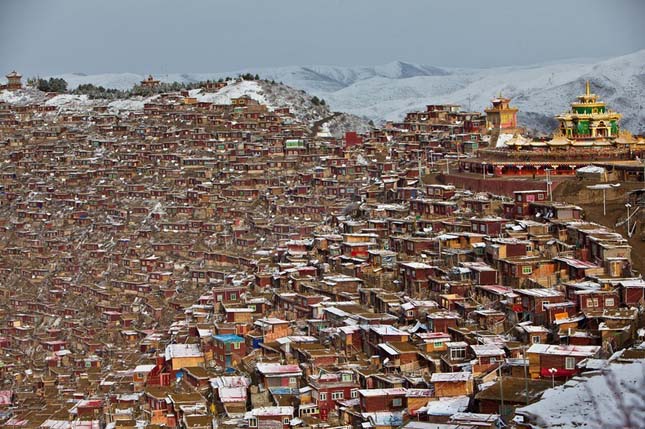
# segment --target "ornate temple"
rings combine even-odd
[[[517,115],[518,109],[510,105],[511,99],[503,97],[501,93],[496,98],[492,100],[492,106],[485,109],[486,119],[486,129],[490,137],[489,144],[493,146],[503,143],[515,134],[521,134],[524,130],[517,128]]]
[[[579,145],[584,145],[589,146],[599,141],[603,142],[617,138],[619,134],[618,122],[621,115],[608,109],[604,102],[598,100],[598,96],[591,93],[589,80],[587,81],[585,94],[577,97],[578,101],[571,104],[571,110],[556,117],[560,124],[559,131],[567,138]]]
[[[574,174],[576,169],[594,162],[608,162],[627,161],[633,159],[634,148],[643,146],[627,132],[620,129],[619,124],[621,114],[610,110],[592,91],[587,80],[584,94],[577,97],[577,101],[573,102],[569,111],[556,116],[559,125],[551,138],[538,140],[525,137],[517,127],[516,115],[517,109],[510,106],[510,99],[499,96],[492,100],[492,107],[485,110],[487,117],[487,127],[490,134],[490,147],[478,151],[477,158],[460,161],[460,169],[467,172],[486,173],[497,176],[512,175],[545,175],[548,168],[552,175]]]

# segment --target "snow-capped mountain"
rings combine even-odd
[[[483,69],[446,68],[397,62],[379,66],[338,67],[334,66],[302,66],[248,69],[232,72],[153,75],[164,82],[190,82],[236,76],[242,73],[259,74],[261,78],[278,81],[324,99],[333,111],[342,111],[377,121],[402,119],[407,111],[423,109],[426,104],[439,103],[459,103],[466,109],[481,111],[490,103],[490,99],[500,93],[513,99],[512,104],[518,107],[520,123],[526,127],[548,132],[553,128],[553,116],[569,109],[569,103],[584,91],[584,81],[590,79],[593,91],[613,109],[623,114],[622,125],[634,133],[645,133],[645,49],[632,54],[604,60],[571,60],[531,66],[500,67]],[[142,80],[145,76],[128,73],[93,75],[70,74],[57,76],[66,79],[71,89],[83,83],[92,83],[106,87],[126,89]]]

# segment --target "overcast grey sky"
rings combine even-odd
[[[645,0],[639,0],[354,0],[241,0],[219,1],[184,0],[178,1],[154,0],[0,0],[0,72],[16,69],[27,75],[73,72],[96,73],[108,72],[161,73],[233,71],[244,68],[315,64],[338,65],[373,65],[398,60],[432,65],[482,67],[535,63],[577,57],[609,57],[628,53],[645,48]]]

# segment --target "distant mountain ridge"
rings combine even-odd
[[[522,125],[543,132],[552,131],[554,115],[569,109],[570,102],[583,92],[585,79],[591,81],[593,90],[610,108],[623,113],[622,126],[635,133],[645,133],[645,49],[631,54],[604,60],[571,60],[539,65],[477,69],[440,67],[414,64],[398,61],[383,65],[347,67],[335,66],[299,66],[272,68],[254,68],[232,72],[210,73],[152,74],[162,81],[196,82],[203,80],[237,76],[242,73],[259,74],[261,78],[281,82],[325,99],[332,110],[346,112],[377,121],[402,119],[407,111],[423,109],[426,104],[439,103],[457,103],[468,109],[481,111],[490,103],[490,99],[500,93],[513,99],[512,104],[520,109],[519,118]],[[125,89],[139,82],[145,76],[131,73],[94,75],[68,74],[56,76],[67,80],[71,89],[83,83],[92,83],[106,87]]]

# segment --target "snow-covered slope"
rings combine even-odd
[[[313,97],[304,91],[279,83],[272,83],[268,81],[239,80],[230,82],[227,86],[215,92],[208,92],[201,89],[190,90],[189,95],[199,101],[220,104],[230,104],[232,99],[242,96],[248,96],[272,109],[287,107],[298,120],[314,128],[319,128],[323,127],[333,135],[340,138],[347,131],[367,132],[371,127],[366,119],[348,113],[333,113],[328,106],[314,101]],[[0,91],[0,101],[16,104],[27,104],[39,101],[49,106],[56,106],[59,111],[66,110],[78,111],[101,105],[107,105],[110,110],[117,113],[143,110],[145,103],[158,97],[154,95],[146,98],[139,96],[123,99],[110,100],[98,99],[91,99],[86,95],[69,94],[49,95],[36,89],[28,88],[18,91]],[[95,84],[102,85],[98,80]]]

